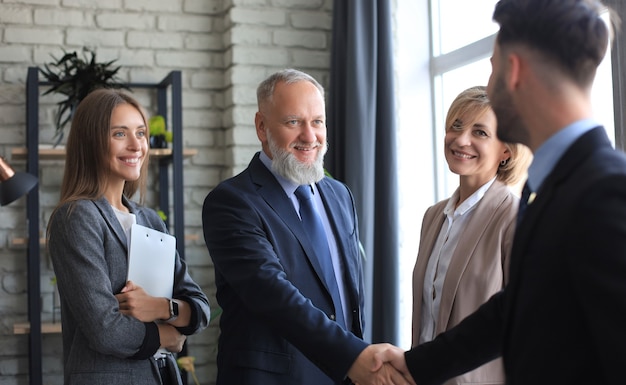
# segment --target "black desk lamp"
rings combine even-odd
[[[6,161],[0,156],[0,206],[4,206],[9,204],[23,195],[27,193],[35,187],[38,181],[36,177],[28,173],[18,172],[16,173]]]

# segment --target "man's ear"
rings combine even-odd
[[[267,141],[265,125],[264,117],[262,113],[259,111],[255,113],[255,124],[257,136],[259,140],[263,143]]]
[[[522,71],[523,62],[521,58],[518,54],[514,53],[509,53],[507,56],[507,68],[505,81],[506,85],[508,91],[512,91],[516,89],[519,84]]]

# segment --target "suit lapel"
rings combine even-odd
[[[290,200],[281,186],[272,174],[259,159],[259,154],[256,154],[250,164],[250,173],[252,181],[258,188],[258,193],[283,221],[290,229],[303,248],[306,257],[326,289],[330,296],[330,291],[327,284],[323,278],[322,269],[305,229]]]
[[[348,248],[346,244],[347,239],[341,235],[340,229],[344,230],[350,227],[348,224],[344,223],[346,218],[342,214],[344,210],[339,203],[340,201],[333,188],[329,185],[325,179],[323,179],[317,183],[317,187],[324,206],[327,217],[328,217],[339,252],[339,256],[346,269],[349,274],[352,281],[350,286],[356,284],[356,281],[352,274],[357,274],[358,268],[354,266],[355,260],[351,258],[345,259]]]
[[[594,150],[611,145],[602,127],[596,127],[578,138],[566,151],[541,186],[533,202],[527,207],[523,218],[516,230],[511,256],[510,275],[510,280],[507,291],[511,293],[515,293],[520,280],[520,276],[524,259],[538,223],[542,220],[548,207],[553,202],[556,189],[568,178],[575,173],[576,169]],[[515,302],[513,298],[508,304],[512,304]]]
[[[432,221],[424,222],[422,226],[426,226],[421,236],[417,261],[413,274],[413,282],[419,282],[420,284],[414,286],[413,301],[413,345],[417,344],[421,327],[421,318],[422,320],[421,307],[426,269],[434,246],[446,217],[443,211],[448,201],[447,199],[433,208],[436,212],[435,217]]]
[[[436,334],[446,331],[454,302],[461,279],[469,263],[472,258],[482,258],[482,255],[475,255],[475,250],[483,235],[487,228],[486,224],[490,223],[498,208],[502,205],[506,195],[497,196],[507,187],[499,182],[495,181],[487,191],[476,207],[473,215],[464,228],[445,276],[444,284],[442,289],[440,306]]]
[[[125,233],[120,223],[111,206],[108,201],[104,198],[100,198],[100,199],[93,201],[96,206],[101,213],[107,225],[112,231],[115,235],[118,240],[125,250],[127,250],[127,238]]]
[[[344,272],[345,290],[349,291],[352,303],[358,303],[357,299],[358,295],[356,291],[359,281],[359,275],[362,269],[357,264],[359,259],[355,258],[347,258],[350,248],[347,244],[350,240],[350,238],[341,234],[351,227],[351,223],[346,223],[346,216],[350,214],[345,212],[345,208],[340,205],[341,200],[337,195],[332,185],[324,178],[317,183],[317,187],[324,205],[325,211],[330,223],[334,238],[337,245],[340,260],[344,268]]]

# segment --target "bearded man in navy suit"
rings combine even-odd
[[[257,91],[258,109],[255,118],[256,133],[263,147],[242,173],[219,184],[205,199],[202,216],[205,240],[215,268],[218,301],[223,310],[220,322],[221,333],[218,345],[218,385],[286,385],[325,385],[356,383],[364,385],[386,383],[409,384],[392,366],[385,366],[379,371],[370,370],[369,364],[380,347],[362,341],[364,292],[356,212],[352,194],[344,184],[324,176],[323,157],[326,149],[324,90],[310,75],[290,69],[275,73],[260,84]],[[311,232],[300,215],[300,202],[294,193],[300,185],[311,191],[327,239],[323,244],[313,243]],[[332,263],[332,278],[323,273]]]

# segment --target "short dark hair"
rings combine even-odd
[[[496,5],[492,19],[501,26],[496,40],[501,47],[519,44],[540,52],[543,57],[547,58],[556,64],[581,86],[586,87],[592,83],[596,70],[607,50],[609,38],[609,28],[601,17],[601,13],[608,8],[597,0],[500,0]],[[615,18],[613,27],[617,28],[618,22]]]

